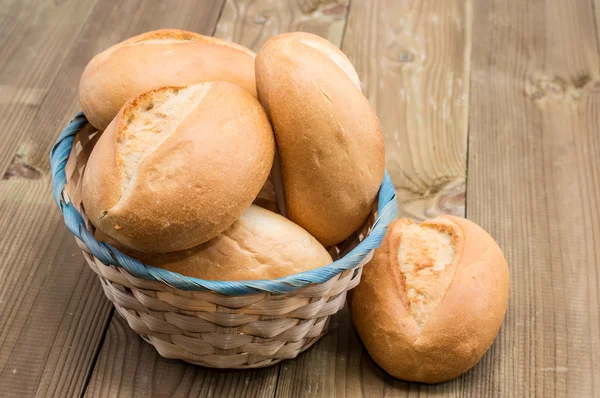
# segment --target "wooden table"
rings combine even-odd
[[[125,1],[77,0],[0,0],[0,189],[0,396],[240,396],[252,397],[357,396],[493,396],[600,396],[600,46],[598,31],[600,0],[508,0],[225,0]],[[366,92],[381,120],[387,147],[387,164],[401,201],[401,213],[420,220],[442,213],[464,215],[487,229],[503,248],[511,270],[510,304],[506,320],[491,350],[473,370],[451,382],[433,386],[404,383],[387,376],[369,359],[351,326],[347,310],[335,316],[329,333],[309,352],[270,368],[247,371],[218,371],[164,359],[133,333],[104,296],[95,274],[88,268],[52,199],[48,152],[59,132],[78,110],[77,87],[81,71],[94,54],[123,39],[150,29],[176,27],[233,40],[257,51],[270,36],[287,31],[308,31],[321,35],[342,48],[356,66]]]

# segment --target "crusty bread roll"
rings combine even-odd
[[[100,130],[104,130],[128,99],[151,89],[163,86],[185,86],[207,81],[227,81],[238,85],[256,96],[254,72],[254,53],[242,46],[219,39],[177,29],[163,29],[142,34],[115,45],[95,56],[86,67],[82,75],[79,88],[79,98],[81,106],[90,123]]]
[[[105,234],[133,249],[150,252],[167,252],[187,249],[209,240],[231,225],[253,201],[269,175],[275,150],[273,133],[265,112],[255,97],[233,84],[225,82],[211,82],[181,88],[165,87],[147,92],[131,100],[125,105],[100,138],[89,159],[83,181],[83,204],[90,221]]]
[[[498,245],[482,228],[465,219],[443,216],[417,225],[406,219],[394,221],[390,226],[381,246],[376,252],[371,262],[364,267],[361,282],[352,293],[350,306],[355,327],[371,357],[387,372],[400,379],[428,383],[437,383],[459,376],[474,366],[482,357],[495,339],[507,309],[509,278],[508,266]]]
[[[274,279],[305,271],[329,264],[333,261],[325,248],[303,229],[284,217],[252,204],[234,224],[212,240],[188,250],[158,254],[144,253],[128,249],[97,231],[96,238],[111,245],[146,264],[158,267],[192,277],[209,280],[237,281],[242,280]]]
[[[288,33],[274,37],[265,44],[256,58],[256,76],[258,95],[272,122],[279,152],[286,213],[289,218],[303,227],[326,246],[339,243],[358,229],[370,213],[384,174],[384,146],[378,119],[368,100],[362,94],[358,77],[351,63],[340,50],[324,39],[308,33]]]

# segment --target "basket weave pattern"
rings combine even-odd
[[[87,252],[85,245],[80,244],[89,265],[99,276],[105,293],[133,330],[154,346],[161,355],[168,358],[175,358],[205,366],[219,368],[244,368],[268,366],[287,358],[293,358],[313,344],[326,332],[330,316],[339,311],[344,305],[347,291],[359,283],[362,266],[344,272],[324,283],[302,288],[293,293],[285,295],[274,295],[267,293],[229,297],[209,292],[182,291],[157,282],[136,278],[123,269],[104,265]]]
[[[55,193],[61,202],[74,207],[86,228],[78,234],[70,227],[89,265],[99,277],[105,294],[134,331],[155,347],[163,357],[181,359],[192,363],[214,368],[251,368],[268,366],[288,358],[293,358],[311,346],[327,331],[329,317],[344,307],[347,291],[359,284],[362,268],[372,257],[372,249],[351,266],[334,273],[321,283],[314,283],[310,270],[306,277],[295,278],[291,283],[299,287],[280,295],[277,285],[269,285],[270,281],[249,281],[245,283],[245,294],[222,294],[237,286],[237,282],[220,282],[202,281],[202,289],[185,289],[168,281],[180,282],[178,278],[191,279],[162,270],[152,271],[154,280],[136,275],[121,266],[128,258],[106,244],[110,258],[99,251],[105,245],[89,238],[93,225],[88,221],[81,203],[81,179],[89,154],[97,139],[92,129],[84,128],[75,136],[69,158],[64,167],[66,187]],[[335,257],[343,257],[359,244],[370,232],[377,220],[375,209],[363,227],[348,239],[329,252]],[[393,219],[396,207],[394,198],[392,205],[386,218]],[[63,210],[67,226],[74,224],[70,216]],[[114,260],[117,255],[121,261],[105,261]],[[215,289],[204,288],[215,285]]]

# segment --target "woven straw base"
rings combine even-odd
[[[103,264],[86,251],[86,246],[79,242],[89,266],[98,274],[106,295],[134,331],[155,347],[162,357],[180,359],[203,366],[218,368],[254,368],[272,365],[284,359],[293,358],[314,344],[327,330],[330,316],[342,309],[345,303],[347,290],[356,286],[360,280],[362,266],[342,273],[323,284],[308,286],[288,295],[273,295],[266,293],[241,296],[225,296],[209,292],[182,291],[160,283],[136,278],[123,269]]]
[[[341,272],[322,284],[311,284],[287,294],[271,294],[257,288],[260,293],[232,296],[228,296],[210,291],[180,290],[161,281],[138,278],[119,266],[107,265],[94,256],[84,242],[76,238],[89,265],[97,274],[107,297],[136,333],[155,347],[162,356],[213,368],[254,368],[272,365],[284,359],[293,358],[311,346],[326,333],[330,317],[345,306],[346,292],[359,284],[362,268],[372,257],[372,251],[353,268]],[[89,231],[93,231],[93,227],[87,219],[81,201],[81,181],[87,159],[98,137],[92,129],[85,127],[75,137],[68,162],[65,167],[67,186],[62,194],[64,200],[72,204],[81,215]],[[369,232],[375,221],[375,210],[363,227],[340,245],[331,248],[330,252],[334,258],[343,256],[359,244]]]

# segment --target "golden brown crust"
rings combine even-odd
[[[449,229],[453,232],[456,268],[447,290],[425,324],[420,327],[411,314],[410,306],[400,269],[397,253],[402,237],[403,226],[411,222],[405,219],[396,221],[391,224],[381,246],[376,252],[372,261],[364,268],[360,285],[352,292],[351,308],[354,325],[372,358],[387,372],[400,379],[429,383],[441,382],[458,376],[473,367],[481,358],[492,343],[503,321],[507,307],[509,279],[508,267],[501,251],[493,239],[481,228],[468,220],[444,215],[421,225],[435,225]]]
[[[242,46],[219,39],[205,36],[196,33],[173,29],[163,29],[142,34],[115,45],[94,57],[86,67],[82,75],[79,88],[79,99],[83,110],[90,123],[99,129],[104,130],[128,99],[156,87],[167,86],[183,86],[210,81],[226,81],[239,85],[256,97],[254,70],[254,53]]]
[[[126,40],[114,46],[121,46],[125,44],[131,44],[154,40],[166,40],[170,39],[193,42],[194,41],[215,44],[226,46],[240,50],[246,53],[254,58],[256,54],[247,48],[236,43],[231,42],[218,38],[210,36],[206,36],[193,32],[176,29],[161,29],[153,31],[146,32]]]
[[[162,141],[144,152],[129,182],[124,185],[124,160],[119,158],[123,153],[117,141],[125,139],[130,141],[121,144],[126,148],[140,146],[139,138],[119,138],[126,129],[130,114],[141,116],[144,111],[142,98],[173,89],[168,87],[153,90],[129,101],[103,134],[90,157],[84,177],[83,202],[90,221],[105,234],[133,249],[150,252],[165,252],[188,249],[212,238],[232,224],[252,202],[261,189],[271,169],[274,153],[274,138],[266,114],[256,99],[238,86],[225,82],[212,82],[190,87],[208,87],[198,105],[193,107],[183,120],[176,120],[175,129]],[[179,111],[183,105],[176,105]]]
[[[252,204],[233,225],[212,240],[190,249],[176,252],[156,254],[144,253],[127,249],[112,239],[105,236],[96,230],[96,238],[111,245],[146,264],[158,267],[192,277],[209,280],[237,281],[242,280],[275,279],[305,271],[329,264],[333,261],[325,248],[300,227],[283,217]]]
[[[256,76],[259,99],[268,112],[275,131],[281,167],[287,217],[302,226],[326,246],[339,243],[359,228],[369,214],[383,177],[384,169],[384,148],[378,119],[369,102],[356,86],[351,73],[345,71],[352,67],[341,51],[325,40],[314,35],[303,33],[290,33],[277,36],[266,43],[256,57]]]

